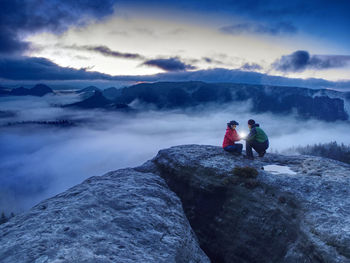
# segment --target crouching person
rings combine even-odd
[[[248,122],[248,126],[250,130],[250,132],[246,139],[246,158],[250,159],[254,159],[252,149],[254,149],[259,155],[259,157],[263,157],[265,154],[269,146],[269,141],[267,136],[265,133],[254,120],[250,119]]]
[[[235,143],[235,142],[240,140],[240,138],[236,130],[237,125],[239,125],[238,122],[234,121],[230,121],[227,125],[226,133],[223,142],[223,148],[224,150],[234,154],[236,155],[240,155],[242,151],[243,145],[239,143]]]

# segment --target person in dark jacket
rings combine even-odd
[[[248,122],[248,126],[250,130],[250,132],[247,137],[246,140],[246,158],[250,159],[254,159],[252,149],[254,149],[259,155],[259,157],[263,157],[265,154],[269,146],[269,142],[268,138],[266,134],[259,126],[254,120],[250,119]]]
[[[224,150],[232,153],[238,155],[240,155],[242,151],[243,145],[239,143],[234,143],[237,141],[241,140],[241,139],[236,130],[237,125],[239,125],[239,123],[235,121],[230,121],[227,125],[226,133],[224,137],[223,144],[222,146]]]

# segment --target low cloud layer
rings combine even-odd
[[[45,58],[16,56],[10,57],[0,57],[0,78],[14,80],[40,80],[44,79],[51,80],[77,80],[75,79],[83,80],[106,79],[111,79],[111,76],[109,75],[97,72],[91,72],[84,69],[77,69],[66,67],[62,67]]]
[[[83,51],[90,51],[98,53],[104,56],[117,58],[136,59],[145,59],[145,57],[140,54],[134,53],[128,53],[112,50],[108,47],[103,45],[97,46],[82,45],[84,46],[71,45],[73,46],[65,46],[65,48],[74,49],[74,50]]]
[[[284,86],[294,86],[314,88],[326,88],[349,89],[350,85],[349,81],[339,82],[334,82],[321,79],[304,79],[290,78],[270,75],[256,72],[261,66],[254,63],[246,63],[238,70],[233,70],[222,68],[216,68],[204,70],[193,70],[194,66],[188,65],[176,58],[148,60],[149,66],[160,67],[167,72],[152,75],[128,76],[114,76],[98,72],[88,71],[88,69],[77,69],[66,67],[62,67],[45,58],[35,57],[14,56],[10,57],[0,57],[0,79],[2,83],[7,81],[47,81],[67,81],[71,80],[88,81],[96,81],[101,80],[118,82],[159,81],[194,81],[217,82],[226,82],[256,84]],[[291,64],[305,64],[305,62],[295,61]],[[276,62],[273,67],[278,67],[281,65]],[[297,68],[302,66],[293,66]]]
[[[258,65],[260,64],[254,63],[246,63],[242,65],[240,69],[249,71],[253,71],[262,70],[262,66]]]
[[[174,58],[158,59],[153,59],[145,61],[142,65],[151,66],[159,68],[166,71],[179,71],[192,70],[197,68],[191,65],[187,64],[186,64],[176,57],[172,57]]]
[[[276,60],[273,64],[273,68],[279,71],[286,72],[300,72],[304,71],[308,69],[320,70],[334,68],[341,68],[350,65],[350,56],[344,55],[310,55],[308,51],[299,50],[289,55],[282,56],[280,59]]]
[[[245,33],[252,34],[259,34],[276,35],[289,34],[293,34],[297,33],[297,29],[292,23],[282,22],[271,24],[265,24],[248,22],[246,23],[241,23],[223,27],[219,29],[221,32],[234,35],[247,34]]]
[[[270,137],[270,151],[281,151],[293,146],[336,141],[350,144],[350,138],[345,136],[350,127],[348,123],[333,123],[330,128],[329,123],[318,121],[301,121],[293,116],[277,116],[269,114],[250,114],[248,103],[198,108],[195,110],[162,112],[149,110],[144,112],[129,114],[114,112],[92,111],[83,111],[51,107],[49,104],[70,103],[79,99],[73,95],[66,95],[54,96],[49,95],[42,98],[29,97],[0,97],[1,110],[17,111],[17,116],[0,120],[1,125],[11,121],[45,120],[66,119],[74,121],[78,126],[67,128],[59,128],[44,126],[23,126],[1,127],[0,148],[0,208],[8,212],[19,212],[27,209],[43,199],[63,191],[72,186],[91,176],[101,175],[111,170],[139,165],[156,155],[160,149],[181,144],[207,144],[221,146],[226,127],[226,123],[231,120],[239,121],[238,132],[249,131],[246,123],[248,119],[253,118],[257,121]]]

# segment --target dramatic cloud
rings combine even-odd
[[[334,68],[340,68],[345,67],[349,64],[350,60],[350,56],[340,55],[310,55],[308,51],[300,50],[288,55],[283,56],[274,62],[272,66],[274,69],[285,72],[299,72],[303,71],[307,69],[314,69],[318,70]]]
[[[0,57],[0,78],[6,79],[17,80],[82,80],[105,79],[111,79],[111,76],[97,72],[90,72],[85,69],[79,69],[79,70],[67,67],[61,67],[47,59],[43,58],[29,57]]]
[[[262,68],[259,64],[253,63],[246,63],[242,65],[240,69],[244,70],[251,71],[261,70]]]
[[[349,90],[350,85],[350,81],[340,82],[335,82],[319,79],[311,78],[313,79],[290,78],[278,76],[274,76],[252,71],[242,70],[237,69],[233,70],[222,68],[213,68],[213,69],[190,71],[169,72],[146,76],[139,76],[138,80],[151,81],[195,81],[218,82],[246,83],[251,84],[275,85],[278,86],[294,86],[298,87],[321,88],[336,88]]]
[[[203,57],[202,60],[207,63],[208,63],[212,64],[211,63],[220,65],[224,64],[223,62],[217,59],[212,58],[208,57]]]
[[[65,31],[70,24],[83,25],[92,18],[96,19],[100,19],[113,13],[114,9],[115,0],[104,0],[100,1],[90,0],[78,0],[74,1],[66,0],[51,0],[47,1],[37,0],[1,0],[0,17],[0,53],[20,53],[29,47],[29,43],[22,41],[22,37],[26,35],[41,31],[49,31],[59,33]]]
[[[175,57],[171,58],[163,59],[153,59],[145,61],[142,65],[152,66],[157,67],[166,71],[178,71],[191,70],[195,69],[195,67],[191,65],[186,64],[179,60],[179,58]]]
[[[270,25],[266,25],[257,23],[242,23],[224,27],[220,28],[221,31],[225,33],[236,35],[245,33],[258,34],[280,35],[283,34],[294,34],[297,32],[297,28],[293,25],[290,23],[285,22],[281,22],[279,23]]]
[[[213,61],[213,59],[207,57],[203,57],[203,60],[208,63],[212,63]]]
[[[116,82],[129,82],[148,81],[152,82],[157,81],[195,81],[218,82],[227,82],[270,85],[289,86],[296,86],[314,88],[330,88],[349,89],[349,82],[334,82],[321,79],[301,79],[267,75],[262,73],[254,72],[254,70],[259,70],[259,65],[251,64],[244,64],[241,69],[232,70],[221,68],[216,68],[204,70],[184,71],[184,69],[192,69],[195,67],[186,65],[180,61],[180,66],[175,67],[183,70],[174,70],[162,73],[151,75],[136,75],[114,76],[97,72],[86,71],[88,69],[77,69],[66,67],[62,67],[45,58],[27,57],[0,57],[0,77],[2,83],[5,81],[14,81],[18,80],[25,81],[45,80],[52,81],[70,80],[83,81],[90,85],[87,81],[96,81],[100,80]]]
[[[273,67],[278,70],[281,71],[293,71],[291,72],[301,71],[305,70],[308,65],[310,60],[310,56],[308,52],[300,50],[295,52],[290,55],[283,56],[278,60],[273,63]]]
[[[65,46],[65,48],[67,48],[77,50],[84,50],[89,51],[96,52],[105,56],[118,58],[135,59],[145,59],[145,57],[139,54],[133,53],[125,53],[117,51],[111,50],[109,47],[101,45],[102,46],[91,46],[87,45],[81,46],[74,45],[70,46]]]

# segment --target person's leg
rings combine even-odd
[[[227,146],[223,149],[228,152],[233,152],[234,150],[232,146],[233,145],[228,145],[230,146]]]
[[[253,149],[259,154],[259,157],[263,157],[265,155],[266,151],[266,150],[268,147],[268,141],[266,141],[262,143],[258,142],[254,142],[252,145]]]
[[[236,144],[235,144],[237,148],[237,153],[240,154],[242,153],[243,145],[243,144],[238,143]]]
[[[269,147],[269,141],[268,139],[265,143],[265,152]]]
[[[231,153],[240,154],[241,152],[241,150],[239,152],[239,148],[240,149],[242,149],[242,145],[240,146],[237,144],[233,145],[230,145],[224,148],[224,150],[229,152]]]
[[[252,146],[252,142],[246,141],[246,155],[249,157],[253,158]]]
[[[269,141],[268,140],[263,143],[264,145],[263,144],[264,149],[260,154],[259,152],[259,156],[262,157],[265,155],[266,151],[269,147]]]

